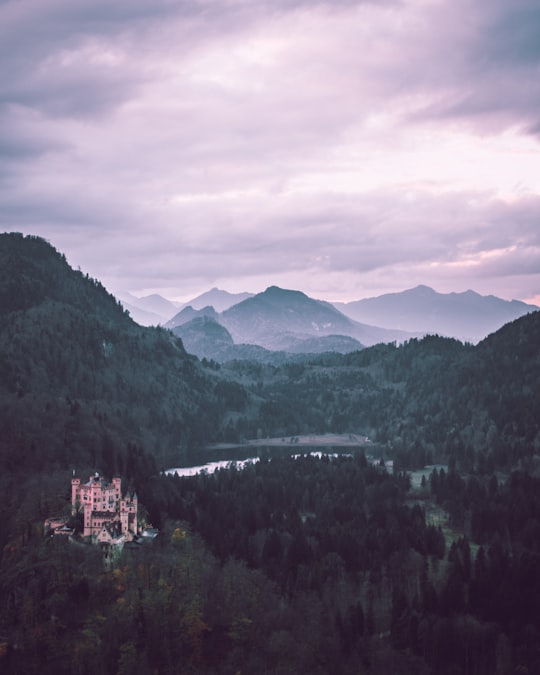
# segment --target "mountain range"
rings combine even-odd
[[[235,360],[245,360],[278,365],[292,361],[304,360],[315,354],[334,352],[343,354],[362,349],[361,343],[351,337],[336,335],[306,338],[296,338],[291,334],[287,342],[287,349],[268,349],[257,344],[241,343],[235,344],[229,330],[211,316],[202,314],[193,318],[184,323],[177,325],[173,330],[174,334],[181,338],[186,350],[202,359],[211,359],[218,362],[225,362]],[[195,312],[191,308],[187,308],[191,312]]]
[[[211,306],[218,312],[222,312],[239,303],[253,296],[253,294],[248,292],[236,293],[230,293],[215,287],[210,290],[181,305],[179,309],[190,306],[194,309],[203,309],[204,307]]]
[[[538,310],[537,306],[514,300],[507,301],[492,295],[483,296],[471,290],[461,293],[438,293],[428,286],[420,285],[414,288],[398,293],[393,293],[346,303],[335,303],[336,307],[354,320],[368,323],[387,328],[398,328],[405,331],[415,331],[457,338],[463,341],[477,342],[507,323],[529,312]]]
[[[196,310],[200,310],[208,306],[213,307],[218,313],[254,295],[250,293],[230,293],[215,287],[185,303],[181,303],[169,300],[158,294],[138,297],[128,293],[122,294],[119,299],[135,321],[144,326],[161,325],[167,322],[181,310],[190,307]]]
[[[483,665],[476,672],[537,672],[538,637],[534,628],[538,606],[538,474],[540,470],[540,312],[532,312],[508,323],[476,345],[433,335],[276,365],[244,360],[218,364],[194,358],[169,329],[138,326],[100,282],[70,268],[64,256],[40,238],[0,234],[0,596],[0,671],[8,673],[72,673],[91,663],[93,672],[144,672],[175,669],[180,658],[190,672],[223,672],[223,655],[236,654],[227,672],[238,672],[248,656],[273,643],[269,659],[256,659],[246,672],[266,672],[275,655],[302,643],[307,632],[327,647],[319,660],[295,661],[284,672],[329,672],[340,654],[383,655],[371,673],[398,672],[405,651],[411,658],[399,672],[472,672],[470,658]],[[69,487],[73,469],[83,476],[98,469],[106,476],[118,475],[140,498],[141,517],[162,531],[156,546],[125,549],[113,570],[104,572],[100,548],[69,543],[64,537],[42,537],[43,518],[69,510]],[[289,326],[303,332],[311,315],[340,329],[346,326],[339,312],[294,292],[271,288],[245,314],[261,317],[251,335],[264,335],[265,317],[291,315]],[[293,439],[318,435],[329,445],[341,436],[352,441],[369,435],[369,454],[394,461],[394,472],[371,466],[360,447],[354,457],[277,459],[280,453],[303,453]],[[163,476],[162,468],[205,463],[211,453],[228,453],[231,446],[244,453],[260,452],[260,463],[190,479]],[[419,502],[408,489],[409,471],[437,463],[446,468],[433,471]],[[461,640],[465,646],[457,667],[423,667],[419,651],[442,653],[440,665]],[[200,315],[182,324],[207,323],[228,346],[230,333],[211,316]],[[424,510],[431,503],[453,528],[426,527]],[[349,661],[332,672],[358,672],[366,663]],[[242,309],[231,308],[232,319],[242,326]],[[446,556],[444,536],[454,539]],[[217,441],[229,444],[227,449],[208,445]],[[404,648],[403,636],[411,636],[411,646]],[[502,670],[494,655],[501,652]]]
[[[296,353],[319,353],[329,351],[350,352],[378,342],[402,341],[415,334],[361,324],[347,317],[329,303],[312,299],[300,291],[287,290],[272,286],[263,292],[242,301],[217,314],[212,307],[204,307],[197,311],[190,306],[183,309],[164,325],[184,340],[185,344],[198,355],[220,360],[231,358],[246,358],[246,345],[259,347],[271,352]],[[261,360],[272,360],[267,352],[250,350],[250,359],[256,353]],[[217,328],[213,324],[220,324],[219,339]],[[213,342],[212,337],[217,337],[217,343]]]
[[[236,342],[240,341],[260,345],[269,349],[287,349],[299,340],[338,335],[353,337],[365,346],[377,343],[405,339],[410,336],[406,332],[392,329],[384,329],[359,323],[347,317],[329,303],[312,299],[300,291],[287,290],[272,286],[261,293],[229,308],[220,317]]]
[[[121,301],[134,320],[141,325],[162,325],[173,330],[188,343],[196,355],[215,359],[244,358],[246,345],[263,347],[265,351],[249,349],[251,355],[258,354],[262,360],[273,360],[269,351],[287,353],[337,351],[344,353],[380,342],[402,341],[415,336],[434,334],[456,338],[464,342],[476,343],[508,322],[539,308],[534,305],[515,300],[509,301],[493,296],[483,296],[471,290],[460,293],[439,293],[424,284],[407,290],[345,303],[339,302],[331,303],[315,300],[299,291],[281,289],[274,285],[259,294],[242,293],[234,294],[215,288],[180,306],[156,294],[140,298],[126,296]],[[226,348],[221,339],[214,344],[211,337],[218,334],[208,321],[186,326],[189,321],[204,316],[219,324],[228,332]]]
[[[245,333],[250,339],[288,341],[291,350],[316,352],[315,345],[327,341],[326,353],[315,358],[293,359],[272,365],[261,364],[258,355],[265,345],[245,345],[244,360],[221,365],[200,361],[189,353],[192,347],[162,327],[139,327],[100,282],[71,269],[63,256],[41,238],[4,233],[0,238],[0,469],[10,471],[52,465],[100,466],[103,470],[128,472],[148,455],[162,461],[189,448],[199,448],[209,442],[300,433],[353,432],[363,429],[395,448],[428,444],[435,452],[462,453],[460,461],[471,461],[470,447],[495,453],[493,461],[501,465],[525,454],[533,455],[540,446],[538,329],[540,312],[532,312],[507,324],[475,346],[444,337],[411,338],[402,345],[386,343],[340,355],[330,344],[345,340],[334,336],[347,328],[369,335],[370,328],[349,319],[327,303],[314,301],[300,292],[271,288],[218,314],[229,326],[222,326],[211,316],[196,316],[177,328],[197,329],[196,322],[203,324],[210,339],[226,350],[237,346],[232,339]],[[280,321],[290,328],[286,336],[268,332]],[[195,344],[201,334],[195,330]]]
[[[11,471],[31,465],[36,469],[62,457],[80,466],[99,466],[110,473],[127,468],[127,456],[138,457],[142,446],[156,458],[173,449],[197,445],[220,434],[231,397],[217,386],[221,378],[216,372],[203,367],[195,357],[187,353],[181,341],[168,330],[143,327],[134,322],[122,306],[98,281],[70,268],[64,256],[39,237],[0,233],[0,467]]]
[[[475,343],[513,319],[538,309],[536,306],[517,301],[507,301],[491,296],[482,296],[474,292],[441,294],[426,286],[419,286],[401,293],[389,294],[356,302],[332,304],[310,298],[302,292],[271,286],[263,292],[250,297],[218,313],[211,305],[196,309],[190,305],[185,307],[164,325],[183,339],[189,351],[199,356],[222,361],[235,358],[256,358],[263,361],[283,361],[283,354],[332,352],[346,353],[381,342],[398,342],[428,334],[436,334]],[[252,350],[255,345],[265,350]],[[281,353],[279,359],[273,352]]]

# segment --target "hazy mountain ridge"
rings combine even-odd
[[[168,320],[177,312],[180,305],[158,294],[153,294],[146,296],[138,297],[128,293],[121,293],[118,298],[122,304],[129,312],[134,321],[143,326],[155,326],[163,324]]]
[[[205,315],[200,315],[188,320],[178,325],[173,329],[173,333],[181,338],[186,349],[201,359],[206,358],[217,360],[221,360],[221,355],[228,352],[233,345],[233,341],[229,332],[211,316]]]
[[[281,289],[273,285],[259,294],[243,293],[234,294],[215,288],[180,306],[158,295],[153,295],[143,298],[127,297],[121,301],[136,322],[142,325],[164,325],[169,328],[185,323],[200,314],[212,317],[228,329],[236,343],[251,343],[273,350],[294,350],[295,338],[304,339],[321,334],[336,334],[354,338],[367,347],[378,342],[402,341],[411,337],[427,334],[436,334],[476,343],[508,322],[538,308],[533,305],[514,300],[507,301],[492,295],[483,296],[471,290],[460,293],[440,293],[424,285],[402,291],[346,303],[340,302],[331,303],[312,299],[300,291]],[[285,334],[290,335],[291,341],[287,341]],[[244,306],[244,300],[253,301]]]
[[[202,309],[208,306],[212,307],[218,312],[222,312],[228,309],[232,306],[254,295],[248,292],[232,293],[215,287],[210,290],[181,305],[180,309],[190,306],[194,309]]]
[[[283,348],[283,343],[278,341],[286,334],[299,334],[303,337],[314,335],[339,334],[343,331],[349,332],[355,329],[354,323],[331,306],[321,304],[299,291],[281,289],[275,286],[271,286],[263,292],[232,307],[222,314],[221,319],[236,341],[248,342],[271,348],[278,342],[278,348]]]
[[[404,340],[416,334],[359,324],[344,315],[331,304],[313,299],[299,291],[282,289],[272,285],[263,292],[238,303],[221,313],[212,316],[228,330],[236,344],[253,344],[275,351],[284,351],[297,352],[301,343],[306,340],[306,348],[319,352],[326,349],[323,344],[314,343],[315,338],[333,338],[333,344],[341,350],[350,351],[352,347],[357,348],[383,341]],[[183,310],[164,325],[173,329],[187,319],[194,318],[193,310],[188,314]],[[212,315],[210,308],[199,310],[208,316]],[[336,340],[336,336],[341,336],[342,340]]]
[[[297,360],[298,355],[308,358],[315,355],[327,352],[346,353],[364,348],[355,338],[337,335],[303,337],[298,334],[282,334],[284,349],[267,349],[259,345],[246,343],[234,343],[231,335],[227,329],[209,314],[201,314],[172,328],[173,333],[181,338],[187,351],[196,355],[201,359],[205,358],[221,362],[233,360],[251,360],[279,365],[289,360]],[[195,310],[191,310],[188,316]]]
[[[398,293],[393,293],[346,303],[335,303],[336,307],[353,319],[389,328],[398,327],[402,329],[442,335],[468,341],[477,342],[496,330],[504,324],[539,308],[516,300],[508,301],[492,296],[483,296],[471,290],[461,293],[439,293],[427,286],[421,285]]]
[[[208,306],[198,309],[194,309],[190,304],[181,310],[170,319],[165,325],[166,328],[173,329],[188,323],[195,319],[203,317],[211,318],[211,319],[219,323],[219,316],[214,307]]]
[[[122,306],[128,311],[131,318],[137,323],[142,326],[156,326],[161,325],[164,321],[163,315],[142,309],[135,304],[133,304],[124,299],[120,299]]]
[[[241,301],[252,296],[252,293],[230,293],[215,287],[185,303],[178,302],[170,300],[158,294],[153,294],[141,297],[137,297],[131,294],[120,294],[119,298],[125,308],[129,311],[132,318],[142,326],[148,326],[163,325],[175,318],[182,310],[189,308],[198,311],[211,306],[215,311],[220,312]],[[175,327],[171,325],[167,327]]]
[[[476,343],[508,322],[538,308],[518,301],[506,301],[494,296],[482,296],[474,292],[441,294],[426,286],[421,286],[401,292],[348,303],[330,303],[310,298],[302,292],[273,286],[218,313],[207,307],[178,314],[165,325],[171,329],[201,313],[211,316],[228,330],[236,344],[252,344],[276,351],[298,352],[298,343],[317,337],[334,335],[355,339],[360,343],[357,348],[383,342],[399,342],[426,334],[436,334]],[[344,342],[336,344],[336,350],[343,353],[352,349]],[[314,352],[324,351],[321,345],[314,348]]]

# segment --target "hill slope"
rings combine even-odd
[[[540,312],[534,312],[508,324],[476,346],[437,336],[413,339],[402,345],[382,344],[348,354],[335,354],[312,358],[309,362],[285,365],[262,373],[258,367],[249,368],[244,364],[226,364],[227,374],[253,389],[264,399],[259,416],[251,430],[260,429],[262,436],[289,436],[298,433],[363,433],[383,445],[385,452],[403,466],[421,466],[434,460],[445,462],[454,461],[463,470],[508,470],[520,465],[535,470],[540,467],[540,324]]]
[[[205,369],[185,351],[180,339],[160,328],[144,328],[134,323],[113,296],[98,282],[71,269],[63,256],[42,239],[14,234],[1,234],[0,244],[0,466],[13,470],[31,465],[36,467],[53,463],[97,466],[104,472],[126,471],[128,462],[145,450],[160,459],[216,437],[227,408],[227,401],[220,395],[215,374]]]
[[[230,333],[213,318],[203,314],[178,325],[173,330],[174,334],[180,337],[187,350],[202,359],[204,357],[219,360],[219,356],[233,347],[233,341]]]

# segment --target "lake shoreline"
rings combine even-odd
[[[217,443],[211,444],[205,447],[206,451],[241,449],[248,447],[300,447],[304,446],[319,447],[350,447],[371,446],[373,444],[368,437],[361,434],[306,434],[302,435],[298,435],[247,440],[240,443]]]

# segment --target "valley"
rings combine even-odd
[[[177,672],[204,674],[246,672],[437,675],[537,672],[540,667],[540,388],[540,311],[527,312],[476,343],[429,334],[343,352],[325,351],[258,359],[264,347],[250,344],[252,357],[220,361],[191,354],[177,334],[165,328],[139,326],[100,282],[70,268],[65,258],[43,239],[0,234],[0,668],[3,672],[116,673]],[[43,518],[64,516],[73,469],[80,475],[120,476],[129,494],[137,494],[142,518],[161,532],[154,546],[124,551],[112,569],[104,569],[99,551],[43,536]],[[296,325],[305,331],[312,300],[273,288],[269,294],[278,316],[292,303],[297,308]],[[253,321],[252,334],[268,332],[268,312]],[[260,307],[256,295],[221,311],[225,313],[247,302]],[[165,472],[171,467],[182,467],[186,476]],[[317,306],[317,311],[337,316],[332,308]],[[234,313],[238,329],[245,306]]]
[[[362,0],[0,0],[0,675],[540,675],[540,1]]]

